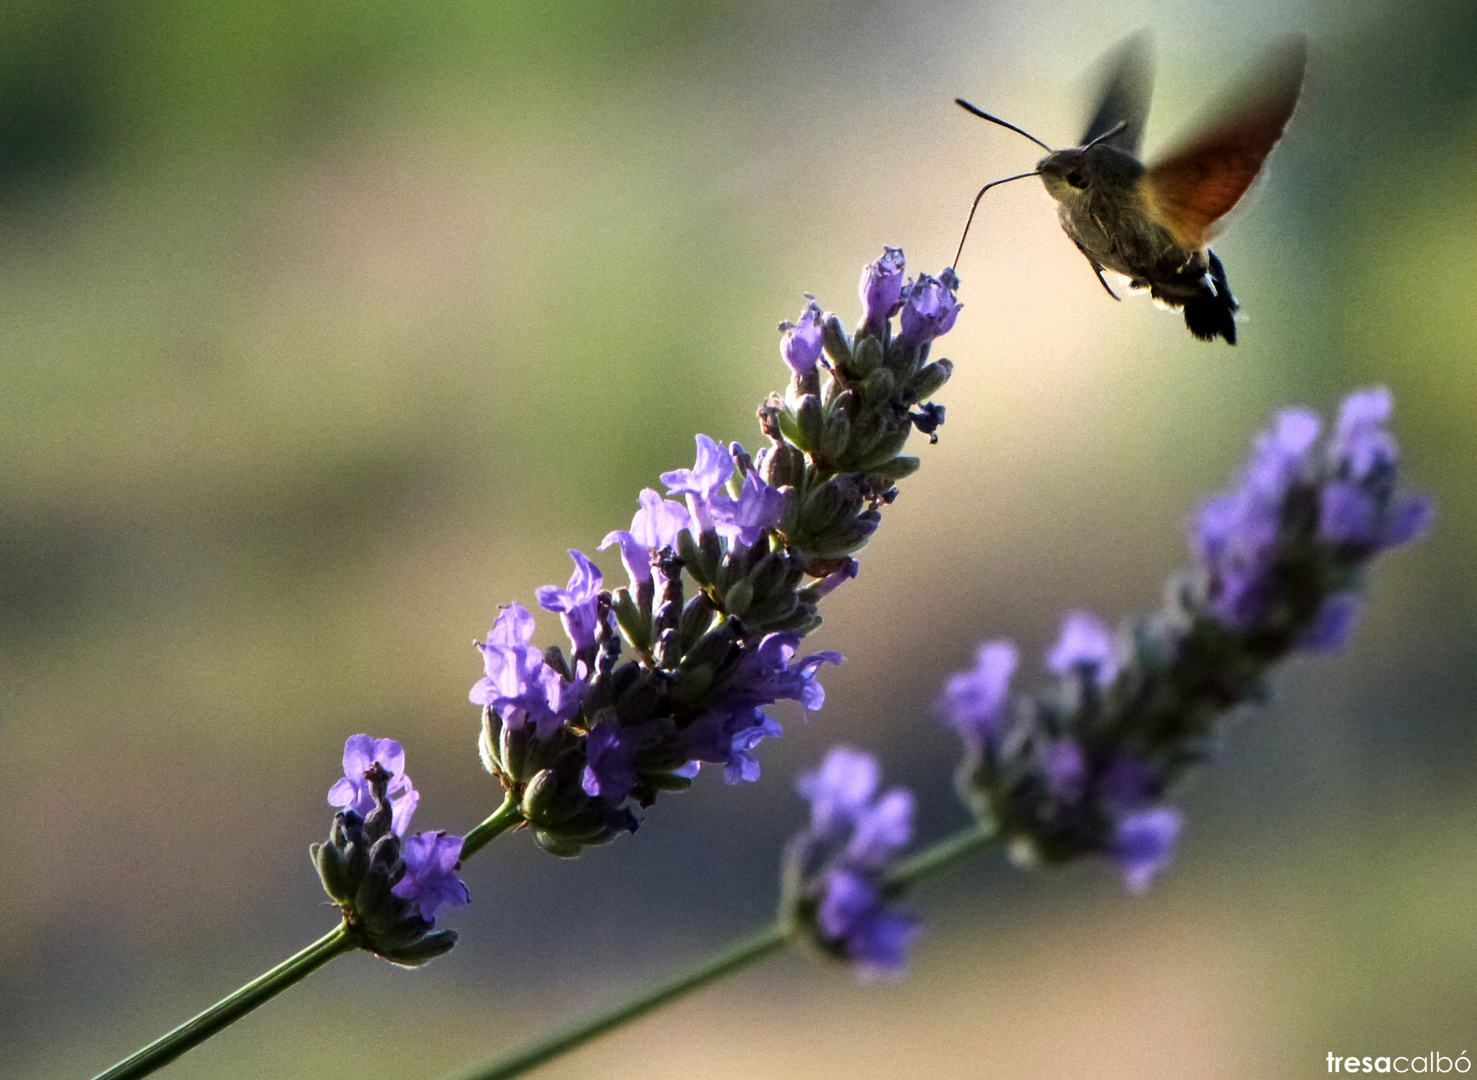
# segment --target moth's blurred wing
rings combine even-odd
[[[1267,155],[1282,134],[1299,98],[1306,62],[1306,40],[1299,35],[1278,45],[1247,79],[1237,85],[1192,138],[1147,170],[1142,182],[1144,194],[1157,219],[1166,225],[1182,247],[1193,250],[1204,246],[1214,234],[1216,222],[1236,205],[1258,174]]]
[[[1096,111],[1078,145],[1085,145],[1126,120],[1127,126],[1123,132],[1103,141],[1138,157],[1150,103],[1153,72],[1151,35],[1145,30],[1134,34],[1122,42],[1100,60],[1101,84]]]

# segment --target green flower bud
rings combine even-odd
[[[761,477],[768,484],[776,488],[797,487],[803,478],[805,469],[805,456],[799,449],[787,443],[778,443],[770,446],[765,454]]]
[[[854,361],[851,343],[838,318],[832,313],[822,322],[822,341],[824,351],[835,366],[844,370],[854,367]]]
[[[691,599],[682,613],[678,628],[678,642],[683,656],[691,650],[704,634],[712,628],[716,610],[711,600],[706,593],[700,593]]]
[[[857,456],[852,463],[857,471],[864,472],[876,471],[884,466],[896,456],[905,446],[911,433],[911,423],[899,428],[890,430],[881,435],[873,444],[865,456]]]
[[[881,465],[870,470],[870,474],[880,478],[887,482],[895,482],[911,475],[918,470],[921,465],[921,458],[909,456],[897,456]]]
[[[794,414],[797,429],[795,435],[790,436],[797,446],[806,451],[813,453],[820,447],[824,425],[824,415],[820,400],[814,395],[803,395],[795,405]]]
[[[881,342],[875,337],[868,336],[862,338],[855,347],[855,362],[852,369],[858,379],[866,379],[871,373],[884,366],[884,351]]]
[[[398,966],[412,968],[422,966],[432,960],[452,950],[458,941],[458,933],[449,929],[441,929],[423,935],[416,940],[393,950],[377,950],[378,955]]]
[[[689,530],[683,529],[677,534],[677,552],[689,574],[701,585],[711,584],[711,574],[707,570],[697,542]]]
[[[310,852],[324,889],[333,900],[341,905],[347,904],[354,895],[355,887],[345,863],[344,855],[333,843],[310,845]]]
[[[947,359],[941,359],[924,367],[909,381],[909,388],[916,396],[916,400],[923,401],[932,397],[951,378],[953,367],[952,362]]]
[[[891,371],[884,367],[879,367],[870,372],[866,377],[862,387],[862,397],[867,403],[875,406],[889,400],[895,391],[896,387],[896,381]]]
[[[672,699],[684,704],[694,704],[700,701],[712,686],[716,668],[713,663],[703,663],[690,667],[684,666],[673,675],[669,693]]]
[[[737,581],[724,595],[724,607],[727,613],[736,618],[743,618],[754,598],[754,588],[748,579]]]
[[[622,633],[634,648],[642,652],[649,651],[652,643],[652,624],[647,614],[640,609],[631,595],[628,588],[623,587],[616,590],[612,596],[612,610]]]

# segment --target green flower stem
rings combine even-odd
[[[465,836],[460,858],[465,861],[493,839],[523,822],[517,801],[510,792],[496,811],[475,827]]]
[[[597,1037],[723,977],[746,967],[780,950],[789,940],[789,930],[777,922],[712,954],[670,979],[652,986],[610,1009],[595,1014],[501,1059],[492,1065],[466,1074],[466,1080],[508,1080],[581,1046]]]
[[[95,1080],[131,1080],[149,1075],[211,1037],[337,957],[356,948],[344,925],[340,925],[320,939],[187,1022],[98,1076]],[[469,832],[464,841],[462,858],[466,859],[499,835],[522,822],[517,803],[510,794],[495,812]]]
[[[609,1009],[590,1016],[506,1056],[487,1067],[467,1073],[462,1080],[510,1080],[666,1004],[774,954],[790,941],[792,928],[779,921],[708,956],[672,978],[648,988]],[[993,844],[998,837],[990,827],[977,823],[937,842],[898,865],[885,879],[888,894],[898,894],[922,881],[952,869]]]
[[[98,1076],[95,1080],[130,1080],[148,1075],[179,1057],[338,956],[355,948],[344,926],[340,925],[309,946],[172,1031]]]
[[[896,895],[926,879],[948,871],[996,842],[998,838],[992,827],[983,823],[976,823],[938,841],[895,866],[885,879],[885,886],[889,895]]]

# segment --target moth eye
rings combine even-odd
[[[1088,187],[1088,181],[1084,173],[1078,169],[1072,169],[1066,173],[1064,179],[1072,187],[1078,189],[1084,189]]]

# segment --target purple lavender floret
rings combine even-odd
[[[924,273],[906,287],[900,315],[900,332],[897,339],[906,351],[920,349],[952,329],[962,307],[955,294],[960,282],[952,270],[946,268],[938,279]]]
[[[824,689],[816,679],[822,664],[843,664],[844,658],[835,651],[824,651],[796,659],[802,635],[794,633],[772,633],[764,637],[755,648],[747,652],[735,662],[721,688],[722,699],[728,704],[760,707],[784,700],[798,701],[806,711],[820,710],[824,702]]]
[[[1113,632],[1105,623],[1081,612],[1069,615],[1046,664],[1056,680],[1041,693],[1005,706],[1013,653],[999,642],[983,647],[977,669],[950,679],[943,711],[964,737],[966,755],[959,774],[959,789],[980,817],[1011,842],[1011,852],[1027,860],[1054,863],[1094,854],[1118,864],[1131,891],[1140,892],[1172,859],[1182,822],[1179,812],[1163,803],[1166,792],[1189,767],[1208,757],[1221,718],[1242,703],[1260,698],[1272,667],[1293,654],[1331,651],[1346,643],[1357,617],[1365,568],[1375,555],[1422,534],[1430,517],[1430,501],[1398,490],[1398,447],[1388,429],[1390,394],[1380,389],[1356,392],[1345,401],[1332,436],[1320,447],[1318,417],[1305,410],[1286,410],[1257,440],[1235,487],[1205,502],[1191,532],[1195,572],[1173,580],[1164,609]]]
[[[535,590],[538,603],[546,610],[560,613],[562,622],[578,658],[594,648],[598,601],[603,579],[600,569],[579,550],[569,550],[575,568],[565,590],[549,585]]]
[[[745,476],[737,498],[713,505],[713,516],[716,530],[735,550],[745,550],[755,545],[766,531],[780,524],[785,515],[787,497],[784,492],[766,483],[751,469]]]
[[[1274,428],[1259,436],[1238,488],[1209,499],[1201,510],[1195,532],[1199,558],[1213,584],[1209,607],[1227,625],[1244,630],[1261,618],[1271,600],[1272,572],[1279,556],[1279,541],[1289,497],[1305,481],[1312,465],[1320,425],[1317,416],[1304,410],[1287,410],[1280,415]]]
[[[817,921],[821,934],[844,949],[844,957],[855,964],[858,976],[864,981],[900,976],[905,969],[909,951],[922,930],[917,916],[892,909],[882,895],[882,887],[876,879],[845,870],[836,870],[827,877],[817,915]]]
[[[580,785],[588,795],[601,798],[615,806],[623,803],[636,787],[638,779],[634,762],[643,732],[638,729],[623,729],[612,719],[594,725],[586,739],[586,762]]]
[[[1128,890],[1139,895],[1146,891],[1153,878],[1172,861],[1183,820],[1179,811],[1168,807],[1157,807],[1124,815],[1117,821],[1111,846],[1111,857],[1121,867]]]
[[[613,544],[619,544],[622,560],[632,585],[636,586],[651,583],[653,574],[653,558],[665,548],[675,548],[678,534],[689,527],[691,516],[682,504],[666,500],[654,489],[646,488],[640,494],[640,508],[635,515],[629,530],[619,530],[608,533],[598,549],[603,551]]]
[[[1327,457],[1335,478],[1322,489],[1319,507],[1319,534],[1325,542],[1365,549],[1372,553],[1419,538],[1429,528],[1432,512],[1430,499],[1398,495],[1393,491],[1398,465],[1398,453],[1393,437],[1385,427],[1392,407],[1389,391],[1382,387],[1353,394],[1345,401]]]
[[[330,789],[327,800],[331,806],[352,811],[362,818],[368,816],[375,806],[373,786],[365,774],[377,763],[390,776],[385,793],[393,810],[392,831],[398,836],[403,836],[421,797],[404,771],[405,756],[401,743],[392,739],[377,739],[365,734],[356,734],[346,740],[342,760],[344,775]]]
[[[1018,654],[1014,644],[1008,641],[989,641],[979,647],[976,664],[972,670],[954,675],[948,681],[939,706],[945,717],[967,743],[982,751],[997,742],[1005,727],[1011,680],[1018,663]]]
[[[912,838],[913,797],[906,789],[894,788],[879,795],[880,770],[873,756],[847,747],[833,747],[819,770],[801,775],[796,787],[811,804],[811,825],[791,842],[787,855],[788,905],[824,953],[850,962],[863,979],[898,975],[905,966],[908,949],[921,930],[914,915],[897,910],[885,894],[885,876]]]
[[[864,268],[859,287],[864,313],[859,335],[879,338],[883,336],[891,318],[900,309],[904,282],[905,261],[903,252],[900,248],[884,247],[883,256]]]
[[[1059,638],[1047,657],[1047,666],[1052,673],[1063,676],[1081,674],[1098,687],[1108,686],[1117,678],[1119,666],[1112,629],[1102,620],[1091,613],[1078,611],[1071,613],[1065,618]]]
[[[796,323],[784,322],[779,325],[782,336],[781,355],[800,383],[807,383],[816,375],[816,368],[821,356],[823,335],[822,322],[825,316],[812,297]]]
[[[689,528],[699,534],[713,530],[712,503],[716,500],[721,502],[729,498],[725,488],[734,471],[734,459],[728,448],[706,435],[696,435],[697,453],[694,468],[674,470],[661,474],[660,479],[668,488],[668,495],[685,494],[691,520]]]
[[[460,907],[470,903],[470,895],[466,885],[456,876],[464,838],[440,831],[419,833],[405,839],[402,845],[402,854],[407,872],[391,890],[395,895],[413,904],[424,919],[434,922],[437,909],[443,906]]]
[[[485,643],[477,643],[483,653],[485,675],[473,688],[469,696],[472,702],[496,710],[505,726],[515,730],[532,724],[541,739],[549,739],[562,723],[577,713],[584,687],[581,683],[567,678],[548,664],[544,654],[530,644],[535,629],[534,616],[519,604],[511,603],[498,617]]]
[[[936,434],[943,408],[929,400],[953,371],[947,360],[928,361],[926,344],[951,327],[958,313],[953,275],[917,279],[903,303],[902,253],[890,250],[868,270],[862,296],[874,334],[853,339],[812,299],[794,324],[783,324],[781,352],[792,380],[785,395],[772,395],[758,410],[765,444],[751,457],[740,444],[697,435],[694,465],[661,473],[669,497],[646,488],[629,529],[608,532],[600,549],[618,545],[629,583],[608,589],[598,566],[577,550],[569,586],[539,589],[538,603],[561,616],[573,648],[535,648],[533,615],[517,604],[504,609],[481,646],[485,672],[470,697],[484,709],[480,748],[485,765],[512,798],[534,839],[552,853],[569,856],[638,827],[633,806],[649,807],[662,792],[683,790],[705,764],[720,766],[729,783],[753,781],[761,775],[757,747],[783,730],[771,707],[788,700],[814,711],[825,701],[818,672],[842,658],[834,652],[802,653],[802,639],[820,625],[820,601],[860,570],[854,553],[865,545],[897,493],[896,484],[920,465],[901,452],[914,429]],[[899,310],[907,332],[892,334],[887,321]]]

